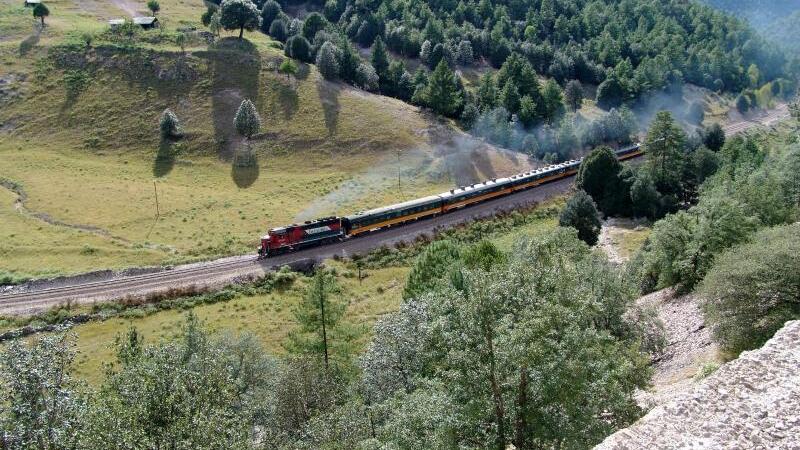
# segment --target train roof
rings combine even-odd
[[[507,184],[511,182],[511,178],[505,177],[503,178],[498,178],[465,186],[461,186],[439,194],[438,197],[444,199],[487,188]]]
[[[386,212],[392,210],[402,209],[412,207],[431,202],[440,200],[439,196],[435,195],[425,197],[404,202],[373,209],[359,212],[346,216],[346,218],[352,220]]]
[[[335,216],[331,216],[327,217],[319,218],[312,220],[306,221],[302,223],[294,223],[285,226],[273,228],[268,231],[270,232],[277,232],[279,233],[291,228],[313,226],[319,224],[328,223],[332,221],[339,220],[339,218]]]

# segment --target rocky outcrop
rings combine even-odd
[[[790,321],[760,349],[742,353],[739,358],[726,364],[710,376],[687,391],[676,396],[670,402],[655,408],[629,428],[621,430],[608,438],[595,449],[612,450],[625,449],[728,448],[800,449],[800,321]]]

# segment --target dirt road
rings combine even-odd
[[[114,300],[133,295],[143,295],[166,291],[173,288],[193,286],[222,286],[243,277],[263,274],[277,267],[299,261],[312,259],[318,261],[338,255],[345,256],[364,253],[381,246],[412,240],[422,234],[432,234],[435,230],[451,227],[455,225],[552,198],[567,191],[572,184],[572,177],[509,196],[497,199],[442,216],[420,221],[326,246],[309,249],[260,261],[253,255],[236,256],[209,262],[184,265],[172,268],[159,268],[141,271],[137,274],[115,273],[110,271],[41,282],[34,282],[11,288],[0,295],[0,315],[15,315],[36,313],[65,303],[82,304]],[[787,105],[778,108],[759,117],[732,122],[725,127],[726,134],[735,134],[757,126],[769,126],[789,116]]]

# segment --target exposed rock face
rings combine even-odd
[[[608,438],[595,449],[624,449],[727,448],[800,449],[800,321],[791,321],[760,349],[742,353],[739,358],[726,364],[713,374],[689,390],[676,396],[671,402],[657,407],[629,428],[621,430]]]

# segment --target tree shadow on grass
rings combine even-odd
[[[289,120],[292,118],[299,108],[299,97],[295,89],[282,83],[274,83],[275,89],[277,92],[277,101],[283,113],[285,120]]]
[[[258,163],[257,156],[249,147],[245,146],[244,148],[237,149],[234,153],[231,168],[231,176],[237,187],[245,189],[253,185],[260,175],[260,168]]]
[[[325,123],[328,133],[330,138],[336,134],[338,127],[338,121],[340,109],[340,105],[338,99],[341,89],[337,84],[321,80],[317,85],[318,94],[320,99],[323,110]]]
[[[162,140],[160,144],[155,158],[153,164],[153,175],[158,178],[162,177],[170,173],[174,167],[175,163],[175,152],[173,148],[174,143],[168,140]]]
[[[19,55],[24,56],[28,54],[38,43],[40,39],[40,35],[39,32],[35,32],[20,42],[19,47]]]

